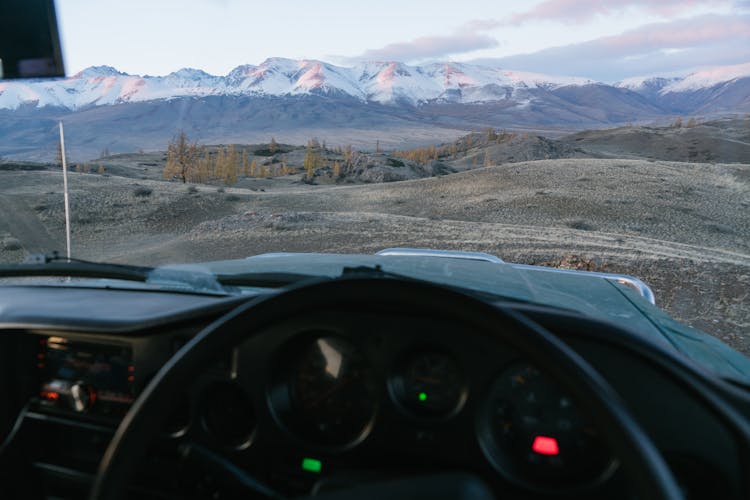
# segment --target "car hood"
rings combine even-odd
[[[375,269],[376,265],[384,272],[493,295],[500,300],[510,300],[570,310],[595,318],[613,322],[630,330],[652,344],[677,351],[719,375],[748,383],[750,379],[750,359],[712,336],[677,322],[635,290],[618,281],[617,276],[584,272],[560,272],[556,269],[538,266],[523,266],[504,262],[498,259],[492,262],[473,258],[451,258],[446,256],[325,254],[303,253],[277,253],[257,255],[246,259],[211,262],[178,266],[185,269],[205,271],[219,275],[250,273],[284,273],[333,277],[341,276],[345,268],[365,267]]]

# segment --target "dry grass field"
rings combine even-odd
[[[449,175],[400,182],[348,185],[312,185],[301,182],[301,175],[281,178],[243,179],[235,188],[162,181],[158,166],[129,168],[127,162],[106,174],[70,174],[74,254],[81,258],[145,264],[237,258],[271,251],[340,252],[369,253],[392,246],[429,247],[490,252],[508,261],[627,273],[640,277],[654,288],[659,306],[682,321],[715,335],[749,355],[750,351],[750,165],[607,159],[561,159],[502,164]],[[0,170],[0,262],[19,262],[27,253],[64,248],[62,177],[58,170]]]

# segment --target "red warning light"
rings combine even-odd
[[[55,401],[59,399],[59,393],[50,391],[45,391],[40,394],[42,397],[46,399],[51,401]]]
[[[532,446],[532,450],[537,453],[543,455],[553,456],[559,454],[559,448],[558,443],[556,439],[552,437],[542,436],[535,436]]]

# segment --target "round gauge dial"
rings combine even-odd
[[[219,445],[230,447],[243,448],[249,445],[256,426],[256,417],[252,402],[249,397],[241,388],[230,382],[216,382],[211,384],[203,390],[200,400],[201,408],[201,419],[204,428]]]
[[[275,390],[276,398],[272,396],[277,414],[289,430],[298,437],[313,444],[338,447],[354,444],[364,438],[371,427],[377,409],[374,385],[370,368],[362,355],[350,341],[339,337],[325,336],[304,343],[292,356],[292,363],[286,367],[287,372],[281,391]]]
[[[480,421],[480,441],[485,452],[498,469],[511,480],[535,489],[560,489],[584,487],[596,483],[614,469],[614,461],[600,441],[595,428],[580,415],[572,400],[541,374],[538,369],[526,363],[516,363],[507,368],[493,384]]]
[[[466,398],[466,388],[463,374],[457,363],[448,355],[438,352],[420,352],[408,356],[395,375],[391,380],[391,388],[394,396],[398,403],[415,415],[422,417],[448,417],[459,411]]]

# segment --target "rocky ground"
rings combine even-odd
[[[146,264],[237,258],[268,251],[371,252],[394,246],[429,247],[490,252],[509,261],[625,273],[641,277],[654,288],[658,304],[678,319],[709,332],[750,355],[750,179],[750,164],[694,163],[660,161],[574,158],[510,163],[445,175],[399,182],[359,184],[304,183],[301,174],[277,178],[243,179],[234,187],[164,182],[157,166],[141,165],[129,171],[127,163],[104,174],[72,173],[70,177],[74,254],[82,258]],[[61,173],[52,170],[0,169],[0,261],[19,261],[29,252],[65,248]]]

